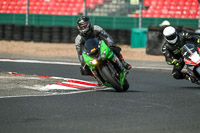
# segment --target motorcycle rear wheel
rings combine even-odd
[[[123,88],[120,83],[117,79],[114,74],[113,75],[107,66],[103,66],[101,72],[102,70],[103,75],[105,76],[107,80],[113,87],[117,92],[122,92],[123,90]]]

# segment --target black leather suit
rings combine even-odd
[[[188,33],[183,32],[178,34],[178,39],[176,43],[177,44],[171,44],[166,41],[163,46],[162,49],[162,51],[166,59],[167,64],[172,65],[174,65],[173,69],[172,74],[175,79],[184,79],[186,74],[186,73],[181,72],[181,71],[184,67],[185,63],[184,63],[182,54],[181,52],[183,48],[184,44],[192,42],[193,43],[197,44],[197,42],[199,38],[199,36],[195,35],[193,36],[188,34]],[[174,64],[176,59],[179,60],[181,60],[181,62],[177,64]]]

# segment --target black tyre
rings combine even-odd
[[[52,26],[52,42],[55,43],[61,43],[62,37],[62,28],[58,26],[54,26],[53,28]]]
[[[129,84],[127,80],[127,79],[124,80],[123,91],[127,91],[129,88]]]
[[[73,39],[71,42],[71,29],[73,28],[69,27],[63,27],[62,30],[62,41],[61,39],[62,43],[70,43],[75,41]]]
[[[33,41],[36,42],[41,42],[42,38],[42,27],[40,26],[34,26],[33,29]]]
[[[13,33],[14,25],[12,24],[6,24],[5,27],[5,40],[9,40],[7,41],[13,40]]]
[[[102,70],[101,70],[104,76],[106,77],[108,83],[109,82],[117,92],[122,92],[123,90],[122,85],[121,87],[120,83],[115,76],[115,75],[112,74],[107,66],[102,67]]]
[[[22,41],[23,40],[24,32],[24,25],[14,25],[13,32],[13,40],[18,41]]]
[[[33,39],[33,26],[28,26],[30,25],[24,27],[24,33],[23,40],[26,42],[34,40]]]
[[[0,40],[3,40],[4,39],[5,29],[5,25],[4,24],[0,24]]]
[[[52,28],[50,27],[43,27],[42,30],[42,36],[41,41],[44,42],[48,42],[46,43],[52,42]]]

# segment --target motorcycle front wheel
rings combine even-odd
[[[101,71],[102,71],[103,74],[107,80],[107,82],[109,82],[117,92],[122,92],[123,90],[123,88],[118,80],[115,76],[115,75],[111,73],[111,72],[107,66],[103,66]]]
[[[127,79],[124,80],[123,91],[127,91],[129,88],[129,84],[127,80]]]

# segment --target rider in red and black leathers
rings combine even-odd
[[[172,65],[174,65],[173,69],[172,74],[175,79],[186,79],[191,80],[189,76],[185,73],[181,72],[185,64],[183,58],[183,56],[181,52],[183,48],[184,44],[191,42],[196,43],[200,43],[200,41],[199,36],[195,35],[190,35],[190,34],[185,32],[177,33],[175,28],[171,26],[167,26],[163,31],[163,33],[166,39],[166,41],[163,46],[162,49],[162,51],[166,59],[167,64]]]
[[[116,55],[120,60],[125,68],[128,70],[130,70],[132,66],[126,62],[125,61],[122,56],[120,52],[121,50],[121,48],[115,45],[114,42],[113,38],[104,30],[100,26],[96,25],[92,25],[90,21],[89,17],[85,16],[81,16],[77,21],[77,27],[80,33],[77,36],[75,40],[76,49],[78,54],[79,61],[81,62],[81,71],[83,75],[88,75],[87,73],[87,71],[90,71],[85,64],[84,60],[83,59],[82,54],[83,48],[85,41],[91,38],[96,38],[100,40],[104,40],[105,42],[109,47]],[[89,73],[91,72],[88,72]]]

